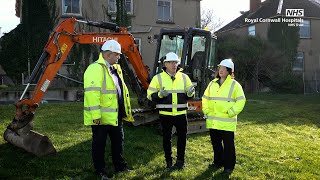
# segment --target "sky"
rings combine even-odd
[[[16,0],[1,0],[0,7],[0,23],[1,31],[0,36],[2,36],[2,33],[7,32],[9,32],[13,29],[19,24],[20,20],[19,18],[15,16],[15,4]]]
[[[212,10],[215,17],[220,18],[222,23],[222,27],[227,24],[241,15],[239,11],[248,11],[250,6],[250,0],[202,0],[201,3],[201,9],[204,10]],[[264,0],[262,0],[263,3]]]
[[[230,22],[234,19],[241,15],[239,11],[248,11],[249,9],[249,1],[251,0],[202,0],[201,3],[201,8],[207,10],[205,9],[213,10],[213,14],[218,18],[220,18],[223,23],[223,25],[225,25]],[[9,32],[13,29],[19,24],[20,20],[15,15],[15,0],[1,0],[0,9],[0,23],[1,31],[0,36],[5,32]]]

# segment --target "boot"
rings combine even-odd
[[[184,161],[178,160],[177,160],[175,164],[171,169],[174,170],[180,170],[184,168]]]

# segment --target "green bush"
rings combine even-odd
[[[292,93],[294,94],[303,93],[303,81],[302,76],[301,74],[289,73],[285,73],[287,74],[277,76],[276,78],[272,80],[271,89],[276,92],[281,93]]]
[[[0,89],[4,89],[8,87],[7,85],[0,85]]]

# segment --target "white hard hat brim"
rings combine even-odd
[[[175,62],[179,63],[181,61],[177,60],[165,60],[162,62],[166,63],[164,62]]]

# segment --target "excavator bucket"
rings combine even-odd
[[[27,111],[22,112],[22,103],[17,103],[15,104],[16,108],[16,115],[12,122],[9,125],[5,131],[3,136],[6,141],[33,154],[37,156],[41,156],[55,153],[56,151],[53,145],[47,136],[45,136],[36,132],[31,129],[33,129],[33,125],[32,120],[35,114],[31,111],[25,110]]]

